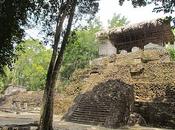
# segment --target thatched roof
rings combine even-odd
[[[126,50],[130,50],[134,46],[142,48],[145,47],[143,46],[149,43],[153,43],[161,45],[164,42],[169,42],[174,41],[174,36],[171,30],[170,24],[162,22],[163,21],[157,20],[151,20],[153,21],[138,23],[139,24],[130,25],[118,28],[116,28],[103,32],[98,33],[97,37],[99,38],[97,39],[105,39],[105,38],[109,39],[116,48],[120,50],[122,49]]]

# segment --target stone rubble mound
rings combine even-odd
[[[175,128],[175,113],[174,108],[175,100],[174,96],[175,84],[175,62],[171,61],[170,57],[166,51],[154,50],[147,50],[143,51],[132,52],[125,54],[119,54],[108,57],[97,59],[91,62],[91,67],[83,70],[76,71],[72,77],[71,82],[66,88],[65,95],[75,97],[80,94],[84,94],[89,91],[93,91],[95,86],[101,84],[110,80],[119,80],[129,85],[133,86],[134,92],[135,103],[134,104],[134,112],[142,116],[144,119],[147,125],[158,127],[166,127]],[[66,106],[69,108],[72,104],[73,101],[70,101],[71,105]],[[109,88],[113,86],[108,85]],[[100,86],[103,88],[103,85]]]

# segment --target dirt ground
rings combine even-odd
[[[13,113],[6,113],[0,112],[0,126],[16,124],[21,125],[29,124],[35,122],[39,122],[39,112],[38,114],[26,113],[22,113],[18,115],[17,115]],[[54,116],[54,130],[112,130],[114,129],[107,128],[96,126],[86,125],[82,124],[78,124],[69,122],[65,122],[60,120],[61,119],[60,116]],[[138,126],[130,127],[123,127],[125,128],[115,129],[118,130],[171,130],[169,129],[163,129],[148,127],[143,127],[136,125]]]

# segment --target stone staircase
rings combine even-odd
[[[118,80],[108,80],[97,85],[91,90],[77,97],[74,102],[75,104],[70,108],[68,112],[64,117],[65,121],[83,124],[96,125],[102,126],[110,128],[117,128],[119,127],[127,124],[127,120],[129,117],[131,108],[134,103],[133,92],[133,87],[129,85],[122,82]]]
[[[110,103],[98,102],[86,101],[82,99],[73,112],[70,117],[70,121],[73,122],[78,123],[82,123],[96,125],[103,125],[104,127],[107,117],[109,117],[111,115],[110,110]]]

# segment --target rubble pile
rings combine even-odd
[[[95,86],[108,81],[109,80],[113,80],[117,79],[122,81],[129,85],[133,85],[134,89],[135,104],[135,108],[134,112],[140,114],[145,120],[147,124],[152,125],[158,127],[170,127],[175,126],[172,120],[174,120],[175,113],[173,109],[174,100],[175,78],[174,80],[175,74],[175,63],[171,61],[167,53],[163,51],[155,50],[146,50],[144,51],[139,51],[132,53],[122,54],[116,55],[109,57],[102,58],[99,60],[96,59],[95,61],[91,62],[91,67],[86,69],[75,72],[71,80],[71,82],[66,88],[65,93],[68,97],[68,95],[75,96],[86,93],[88,91],[92,91]],[[161,120],[162,123],[157,123]],[[170,105],[164,105],[168,103]],[[153,114],[147,114],[151,112]],[[165,113],[171,113],[169,114],[163,114]],[[108,87],[111,88],[110,84]],[[141,104],[140,106],[136,104]]]
[[[129,53],[124,55],[116,55],[98,60],[95,60],[91,66],[92,67],[82,70],[76,71],[73,76],[71,80],[71,82],[66,88],[65,93],[68,95],[77,95],[77,94],[85,92],[91,89],[96,85],[103,81],[106,81],[110,79],[118,79],[123,81],[128,84],[134,85],[135,90],[136,99],[141,100],[151,101],[155,98],[159,96],[164,96],[165,98],[165,92],[167,85],[169,85],[173,86],[175,83],[175,78],[174,80],[175,74],[175,63],[170,61],[170,58],[167,58],[168,57],[166,52],[164,52],[156,50],[148,50],[144,51],[141,51],[133,53]],[[147,63],[143,62],[144,57],[147,57]],[[166,61],[164,61],[165,57],[166,57]],[[137,58],[137,61],[133,60]]]
[[[1,101],[0,109],[1,111],[12,112],[24,112],[35,111],[39,111],[41,106],[42,101],[42,97],[43,93],[42,91],[34,92],[36,91],[25,91],[27,92],[23,92],[15,93],[11,95],[6,95],[2,97],[3,101]]]

